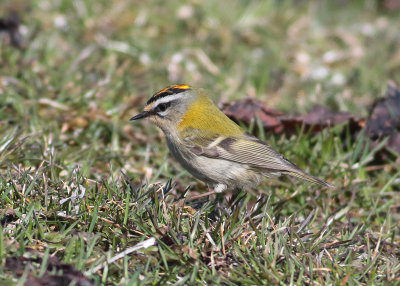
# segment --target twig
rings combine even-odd
[[[156,238],[152,237],[140,243],[139,243],[134,246],[123,251],[124,252],[119,253],[110,259],[99,265],[90,270],[85,272],[85,275],[91,275],[96,272],[103,268],[109,264],[111,264],[120,259],[131,253],[143,248],[147,248],[156,245]]]

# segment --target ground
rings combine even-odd
[[[397,152],[385,150],[384,137],[372,143],[363,132],[355,134],[346,123],[315,133],[300,128],[293,134],[266,132],[256,120],[243,126],[307,171],[335,185],[334,190],[290,180],[266,182],[251,194],[243,191],[220,198],[196,196],[208,191],[207,186],[195,179],[170,157],[162,133],[147,122],[129,122],[153,93],[171,84],[185,83],[207,89],[216,102],[229,102],[247,97],[256,98],[268,106],[289,114],[305,114],[317,103],[335,111],[347,111],[361,118],[368,118],[371,104],[384,95],[389,81],[400,84],[400,18],[398,1],[201,1],[83,1],[12,0],[0,4],[0,142],[0,214],[2,231],[0,235],[0,284],[17,285],[24,283],[92,285],[156,284],[197,285],[255,285],[260,284],[305,285],[398,285],[400,281],[400,192],[400,172]]]

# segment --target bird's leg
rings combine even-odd
[[[194,200],[200,198],[214,194],[218,194],[224,192],[227,188],[228,187],[224,184],[218,184],[216,185],[215,185],[214,189],[208,188],[209,190],[208,192],[194,196],[191,197],[190,200]]]
[[[214,189],[210,189],[210,187],[208,192],[193,196],[191,196],[189,200],[191,201],[192,200],[198,199],[204,197],[212,195],[217,193]]]

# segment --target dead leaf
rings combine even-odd
[[[38,285],[66,285],[89,286],[94,285],[94,282],[85,277],[83,273],[71,266],[73,265],[61,263],[58,258],[54,256],[50,256],[48,259],[47,271],[40,278],[33,275],[32,271],[29,271],[25,285],[35,286]],[[10,257],[6,258],[5,267],[5,271],[11,271],[19,276],[23,275],[26,269],[39,268],[42,263],[42,258],[28,258],[21,256],[19,257]],[[51,273],[58,273],[56,274],[49,274]]]
[[[227,116],[236,121],[241,121],[248,125],[252,122],[251,121],[258,117],[262,122],[264,127],[268,130],[275,130],[277,127],[278,131],[281,127],[280,117],[284,115],[283,112],[269,108],[262,102],[258,100],[250,98],[240,100],[230,103],[225,103],[222,108],[222,110]],[[278,133],[279,131],[274,132]]]
[[[385,97],[378,100],[372,107],[371,113],[366,125],[367,134],[373,139],[380,137],[394,134],[396,130],[400,129],[400,90],[393,84],[389,84],[387,90]]]
[[[393,151],[394,151],[400,155],[400,137],[400,132],[395,132],[397,133],[392,134],[388,142],[388,143],[387,147]],[[399,157],[398,159],[400,159],[400,156]]]
[[[329,109],[329,108],[318,105],[314,106],[310,112],[304,115],[285,115],[283,112],[269,108],[265,104],[258,100],[248,98],[231,103],[224,104],[222,109],[225,114],[235,121],[241,121],[249,125],[254,118],[259,118],[261,121],[265,130],[273,132],[277,134],[281,133],[292,134],[296,132],[300,127],[305,126],[306,130],[312,129],[314,133],[318,132],[325,128],[348,122],[353,126],[360,129],[363,124],[363,120],[360,118],[347,112],[336,112]]]
[[[8,42],[13,46],[19,48],[23,47],[22,46],[22,37],[19,31],[20,22],[20,18],[18,14],[14,11],[11,15],[6,18],[0,18],[0,32],[3,32],[8,34],[8,38],[5,40]]]
[[[312,129],[314,133],[321,131],[322,129],[332,127],[332,126],[344,123],[348,123],[357,127],[361,127],[363,120],[360,118],[347,112],[339,112],[333,111],[326,107],[318,105],[315,105],[310,112],[304,115],[294,116],[290,116],[282,117],[281,120],[283,126],[283,130],[287,133],[292,133],[299,129],[304,124],[306,130]]]
[[[14,210],[10,208],[7,208],[0,220],[1,226],[4,226],[13,221],[17,219],[17,217]]]
[[[186,254],[193,259],[196,260],[198,259],[198,255],[197,254],[193,249],[186,245],[173,245],[171,248],[176,252],[174,253],[181,254]]]
[[[396,11],[400,10],[400,0],[386,0],[383,2],[383,6],[386,10],[391,11]]]
[[[350,131],[352,140],[356,140],[358,132],[364,129],[371,140],[371,146],[372,148],[378,144],[382,137],[389,137],[388,143],[377,155],[381,162],[386,161],[391,152],[387,152],[388,150],[400,154],[400,91],[394,83],[388,85],[386,95],[375,102],[372,107],[369,118],[362,118],[348,112],[333,111],[326,107],[318,105],[314,106],[309,113],[302,115],[289,115],[277,110],[269,108],[261,101],[250,98],[245,99],[223,104],[222,111],[233,120],[237,122],[243,122],[248,125],[256,118],[260,119],[265,130],[278,134],[292,134],[297,133],[300,128],[304,127],[306,132],[318,133],[323,129],[331,127],[340,124],[349,124]]]

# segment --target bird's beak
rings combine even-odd
[[[131,118],[130,119],[131,121],[140,119],[148,117],[150,115],[148,111],[143,111],[143,112],[138,114]]]

